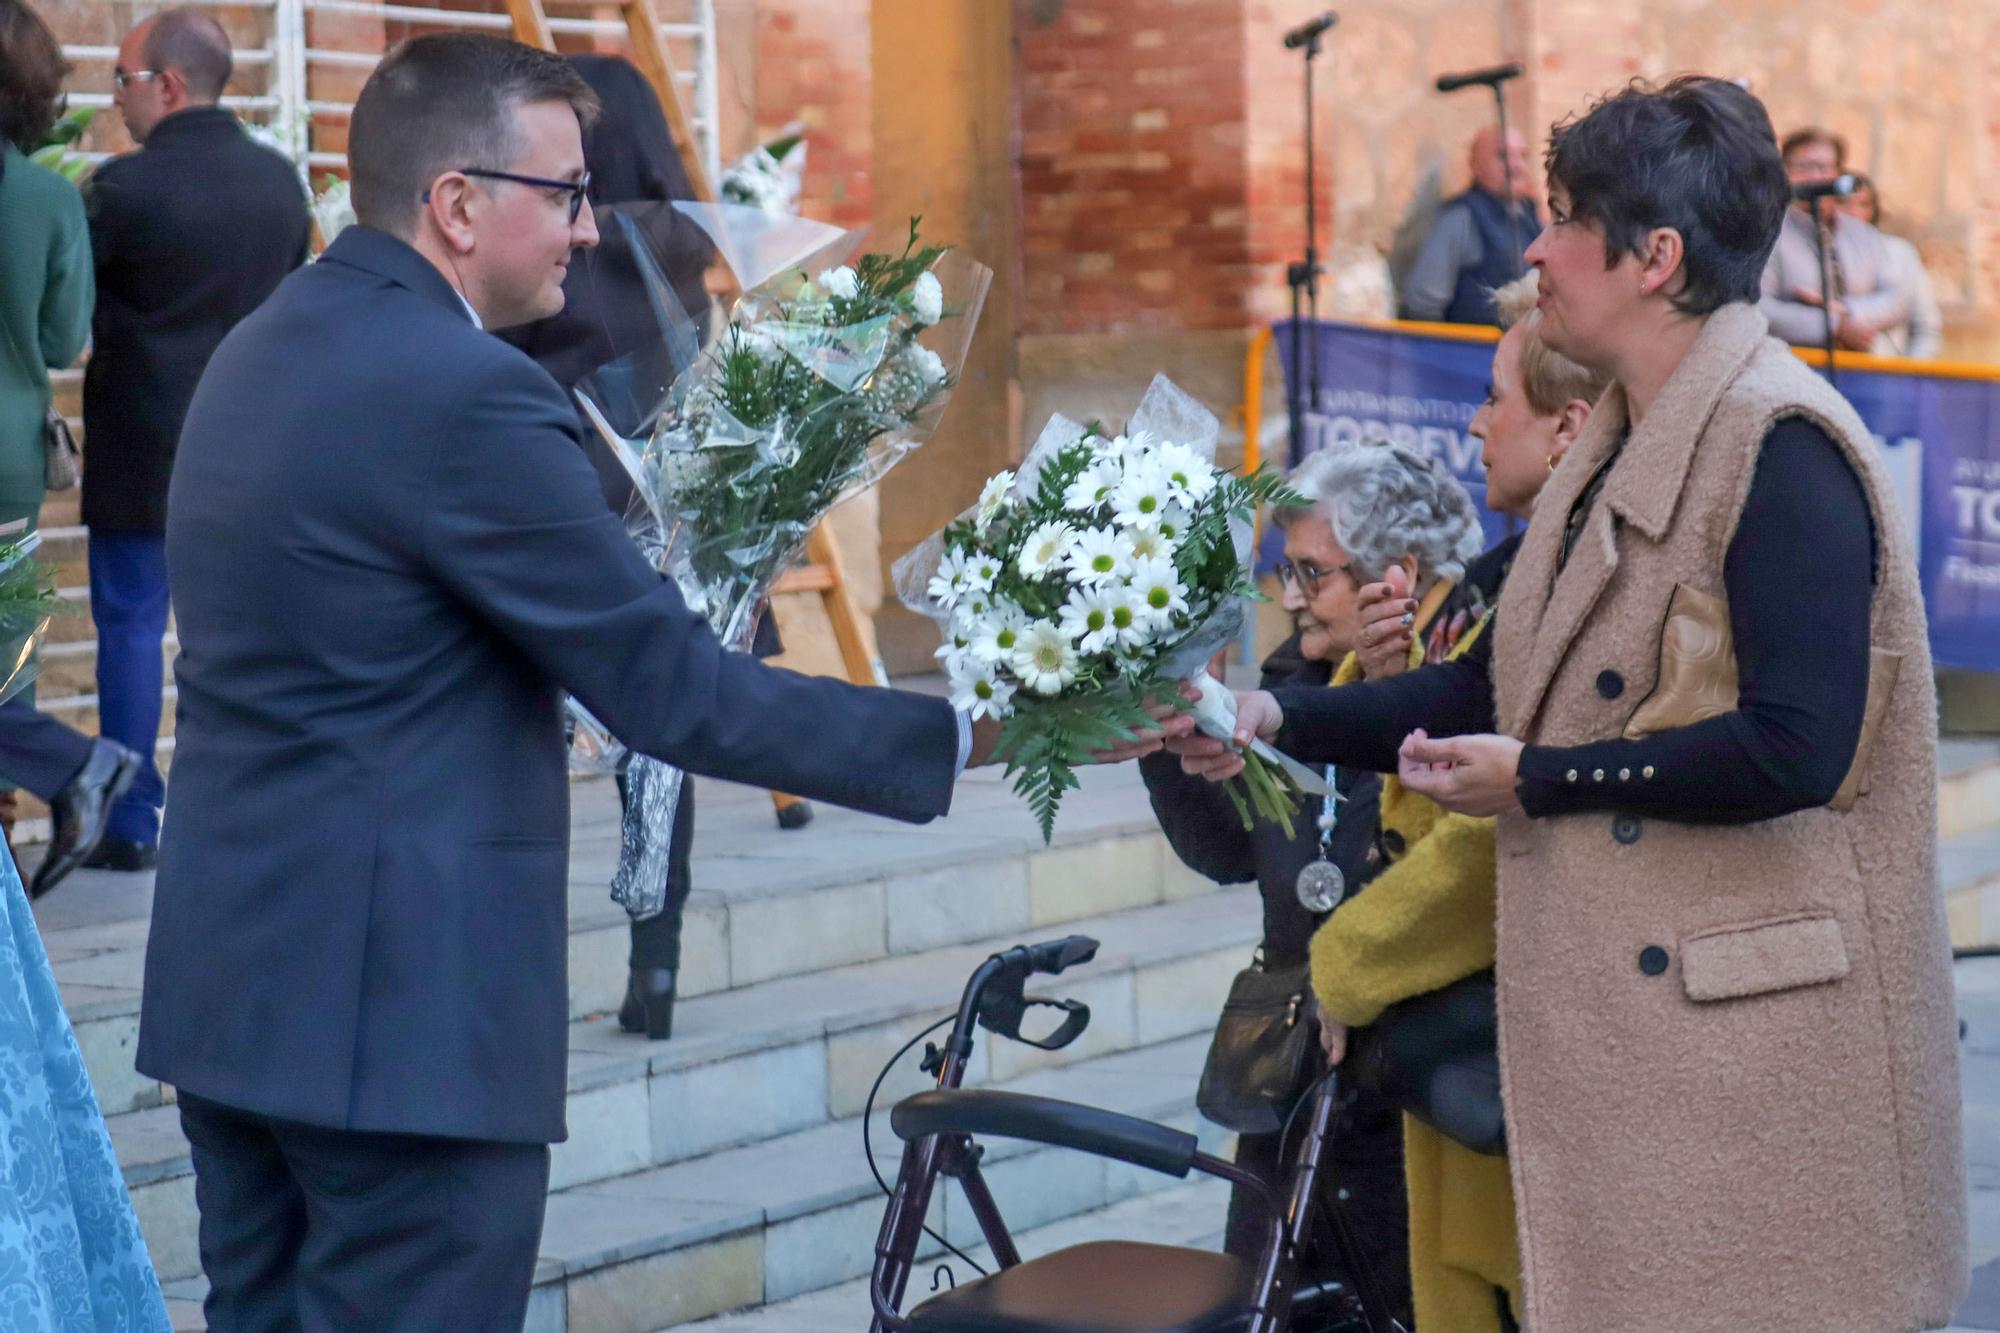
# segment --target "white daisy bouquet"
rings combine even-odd
[[[915,219],[900,252],[855,254],[860,237],[798,219],[778,219],[744,206],[678,204],[712,234],[746,290],[716,338],[699,349],[665,279],[636,228],[628,232],[662,325],[662,343],[596,372],[576,388],[587,414],[623,462],[636,487],[629,525],[640,545],[731,650],[748,650],[771,583],[796,560],[815,524],[839,499],[876,481],[931,434],[941,417],[976,322],[991,273],[943,247],[924,245]],[[680,771],[636,754],[627,769],[629,792],[614,897],[638,917],[660,910]]]
[[[1180,701],[1178,681],[1199,676],[1207,659],[1241,631],[1244,601],[1257,596],[1246,567],[1250,521],[1258,504],[1299,502],[1273,473],[1238,477],[1214,467],[1215,418],[1169,382],[1159,378],[1122,434],[1054,418],[1018,473],[1005,471],[988,480],[977,505],[897,565],[897,583],[907,604],[938,619],[946,634],[940,653],[957,707],[1003,723],[998,753],[1048,839],[1064,792],[1079,785],[1074,769],[1091,755],[1151,725],[1148,700]],[[1228,789],[1248,828],[1252,811],[1288,825],[1299,793],[1295,778],[1275,757],[1252,753],[1242,778]],[[1196,709],[1206,730],[1229,725]]]

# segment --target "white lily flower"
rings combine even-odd
[[[1012,660],[1013,671],[1024,687],[1044,696],[1054,696],[1076,679],[1079,664],[1077,654],[1069,638],[1051,620],[1035,620],[1022,634]]]
[[[1110,527],[1083,528],[1077,532],[1066,559],[1072,583],[1093,586],[1123,578],[1130,570],[1132,558],[1130,544],[1123,534]]]
[[[979,497],[975,522],[975,530],[983,535],[992,522],[1006,505],[1016,476],[1014,470],[1003,470],[992,477],[986,482]]]
[[[913,312],[916,321],[920,326],[928,327],[936,324],[942,319],[944,294],[941,283],[934,273],[927,271],[917,277],[912,289]]]
[[[1075,588],[1061,610],[1060,628],[1065,635],[1076,641],[1078,649],[1083,654],[1098,653],[1116,645],[1120,633],[1113,617],[1123,607],[1125,622],[1129,625],[1134,619],[1127,596],[1121,587]]]
[[[837,299],[852,299],[859,295],[860,288],[858,276],[853,268],[845,266],[821,271],[816,280],[817,287]]]
[[[1121,527],[1158,526],[1173,498],[1165,471],[1148,462],[1142,461],[1127,465],[1122,480],[1110,497],[1116,520]]]
[[[1143,614],[1158,628],[1170,625],[1174,614],[1188,611],[1187,590],[1172,562],[1161,557],[1136,562],[1129,588],[1133,599]]]
[[[1066,523],[1052,521],[1043,523],[1031,533],[1017,560],[1017,566],[1023,575],[1032,579],[1039,578],[1062,564],[1074,539],[1074,530]]]
[[[1155,463],[1166,475],[1168,485],[1175,498],[1190,507],[1197,505],[1214,491],[1218,483],[1214,466],[1189,446],[1178,444],[1166,444],[1160,448],[1155,456]]]
[[[968,714],[973,721],[987,716],[999,721],[1014,712],[1011,701],[1017,687],[1014,683],[999,677],[997,664],[966,658],[957,662],[951,672],[952,688],[950,700],[953,707]]]
[[[993,663],[1009,663],[1031,618],[1018,605],[1010,602],[998,602],[976,624],[968,626],[969,652],[977,659]]]
[[[1106,502],[1122,478],[1122,472],[1112,459],[1100,459],[1086,468],[1073,479],[1065,491],[1063,502],[1066,509],[1080,513],[1093,514]]]

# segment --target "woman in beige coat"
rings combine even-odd
[[[1527,1311],[1532,1333],[1894,1333],[1946,1325],[1966,1284],[1964,1172],[1946,930],[1935,880],[1935,706],[1922,601],[1905,526],[1869,434],[1848,403],[1767,334],[1753,301],[1788,198],[1767,115],[1751,95],[1721,80],[1690,79],[1619,93],[1555,132],[1548,155],[1552,224],[1527,254],[1541,274],[1541,335],[1551,347],[1615,380],[1541,495],[1483,653],[1339,692],[1241,695],[1239,724],[1309,761],[1399,766],[1403,782],[1458,813],[1498,816],[1497,967],[1504,1091]],[[1173,740],[1189,770],[1225,776],[1241,762],[1213,741]]]

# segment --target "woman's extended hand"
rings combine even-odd
[[[1473,735],[1435,740],[1419,729],[1408,735],[1399,752],[1399,777],[1403,785],[1453,812],[1482,817],[1522,811],[1516,790],[1522,742],[1503,735]]]
[[[1237,720],[1233,744],[1193,730],[1191,718],[1186,730],[1179,735],[1165,737],[1164,749],[1180,756],[1184,772],[1219,782],[1235,776],[1245,767],[1241,751],[1253,739],[1274,740],[1282,724],[1284,714],[1275,697],[1266,691],[1233,691],[1238,707]],[[1192,701],[1200,696],[1184,683],[1182,692]]]
[[[1329,1017],[1322,1010],[1319,1017],[1320,1027],[1320,1044],[1330,1066],[1338,1066],[1343,1062],[1347,1048],[1349,1030],[1347,1026]]]
[[[1399,565],[1392,565],[1382,582],[1362,586],[1357,596],[1356,612],[1359,625],[1355,649],[1363,675],[1371,680],[1396,675],[1408,668],[1417,602],[1411,598],[1407,572]]]

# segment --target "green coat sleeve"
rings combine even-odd
[[[1335,913],[1313,938],[1310,951],[1313,988],[1326,1014],[1351,1027],[1373,1022],[1389,1004],[1443,987],[1492,965],[1495,957],[1496,854],[1493,819],[1446,813],[1404,856]]]
[[[39,322],[41,349],[45,364],[52,369],[63,369],[75,361],[88,341],[95,298],[95,278],[90,234],[81,197],[71,188],[65,189],[57,227],[51,237],[47,279]]]

